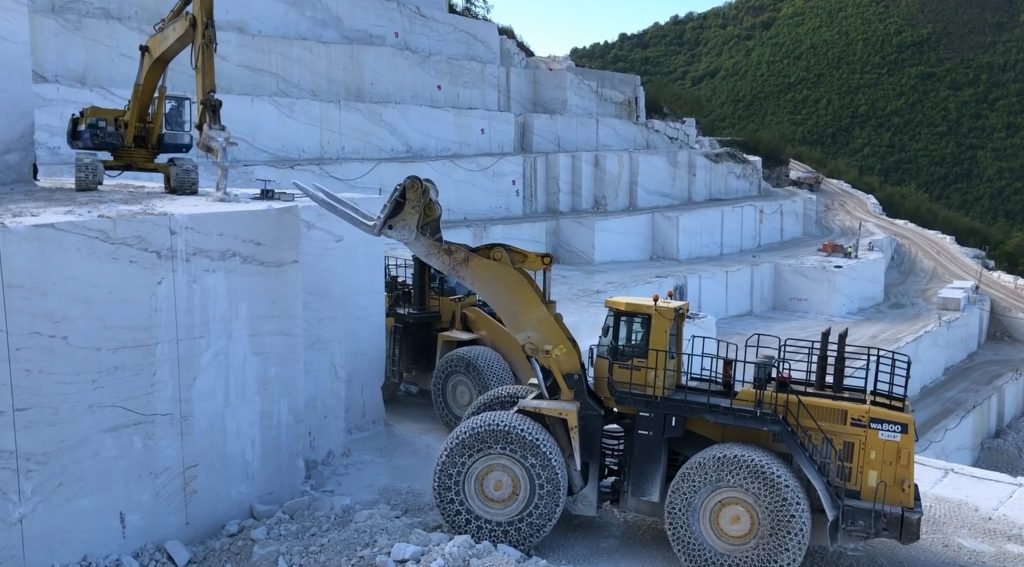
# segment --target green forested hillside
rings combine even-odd
[[[1024,272],[1024,0],[737,0],[705,13],[679,16],[634,35],[621,34],[617,41],[572,50],[576,65],[641,74],[646,84],[651,112],[667,107],[673,114],[696,116],[706,134],[749,139],[760,152],[793,156],[876,194],[889,214],[955,235],[962,244],[988,249],[1003,270]]]

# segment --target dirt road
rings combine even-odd
[[[854,220],[872,223],[896,237],[906,246],[934,265],[939,273],[951,280],[979,280],[979,267],[961,254],[950,244],[919,228],[906,225],[874,212],[867,201],[858,193],[832,179],[825,179],[818,194],[821,198],[828,199]],[[994,315],[1008,320],[1003,321],[1010,329],[1024,317],[1024,294],[993,279],[981,277],[982,291],[992,298]],[[808,165],[793,161],[791,166],[798,171],[811,171]],[[1016,337],[1019,341],[1024,337]]]

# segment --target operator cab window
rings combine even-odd
[[[627,362],[634,359],[646,359],[648,355],[650,320],[649,315],[620,313],[610,311],[602,328],[602,335],[599,341],[596,356],[605,357],[617,362]]]
[[[172,132],[191,132],[191,100],[185,97],[166,97],[165,103],[164,130]]]

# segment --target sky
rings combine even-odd
[[[630,33],[640,31],[657,21],[663,22],[675,14],[683,15],[690,11],[701,12],[726,2],[722,0],[490,0],[492,6],[491,19],[497,23],[511,25],[519,36],[540,56],[553,55],[567,55],[571,47],[580,47],[607,40],[614,40],[621,32]]]

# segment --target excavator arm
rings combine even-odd
[[[199,149],[217,157],[219,147],[212,138],[217,136],[209,130],[224,131],[220,116],[222,102],[216,97],[215,56],[217,42],[214,15],[214,0],[179,0],[170,13],[154,26],[154,31],[145,44],[139,46],[140,54],[139,67],[126,112],[126,136],[140,146],[155,147],[161,128],[147,125],[163,122],[162,105],[158,105],[158,116],[150,116],[153,99],[159,93],[161,104],[165,89],[161,84],[171,62],[187,47],[191,46],[191,65],[196,75],[196,95],[199,106],[196,128],[201,134]],[[186,10],[191,4],[192,12]]]
[[[314,183],[313,189],[299,182],[293,182],[298,189],[327,211],[373,236],[382,236],[404,243],[412,253],[439,271],[461,282],[484,297],[509,331],[518,341],[525,353],[551,372],[558,383],[563,399],[571,397],[562,375],[583,372],[582,356],[578,345],[543,290],[538,286],[531,273],[543,270],[546,275],[553,260],[549,254],[539,254],[503,244],[489,244],[477,247],[444,240],[440,229],[441,211],[437,189],[432,180],[411,176],[397,185],[378,216],[373,217],[355,205]]]

